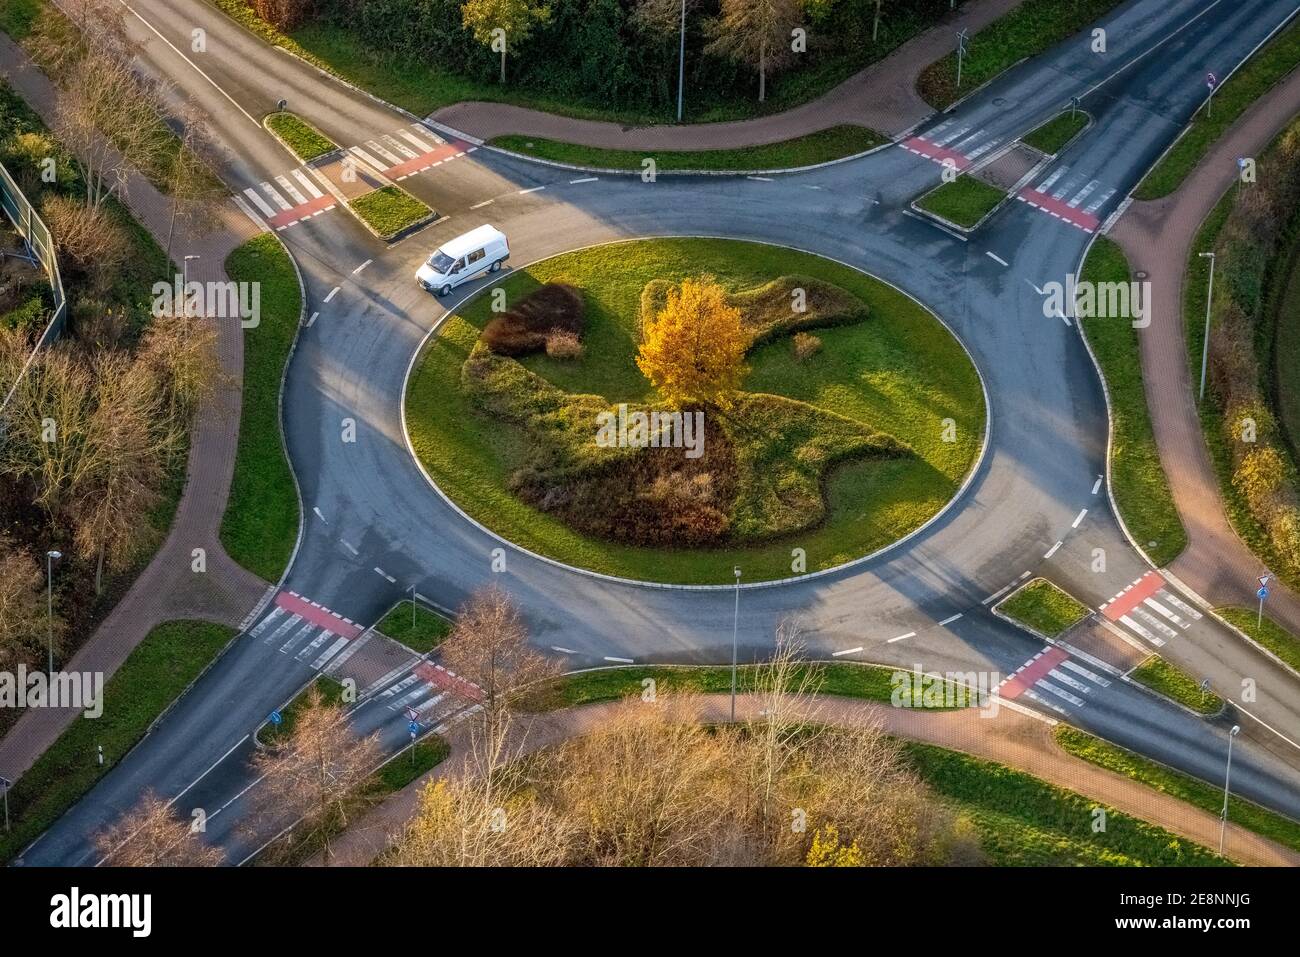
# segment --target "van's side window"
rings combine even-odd
[[[469,264],[473,264],[478,261],[484,258],[485,254],[485,249],[479,249],[470,253],[467,258]]]

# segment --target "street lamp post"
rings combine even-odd
[[[739,593],[741,574],[741,568],[737,566],[733,569],[736,583],[733,622],[732,659],[731,666],[731,702],[730,717],[734,724],[735,717],[737,674],[737,645]]]
[[[196,254],[191,254],[183,256],[182,308],[182,316],[186,331],[189,314],[188,279],[188,271],[189,265],[192,260],[197,260],[202,257]]]
[[[1198,400],[1203,402],[1206,380],[1212,299],[1215,258],[1215,252],[1200,252],[1199,257],[1210,259],[1210,266],[1208,286],[1201,372]]]
[[[1229,733],[1227,759],[1225,775],[1224,800],[1221,816],[1221,829],[1219,849],[1219,854],[1223,855],[1226,832],[1226,826],[1228,815],[1229,788],[1231,767],[1232,747],[1233,739],[1240,733],[1240,725],[1234,725]]]
[[[681,9],[679,50],[679,85],[677,101],[677,122],[682,122],[683,110],[684,68],[684,55],[686,20],[686,0],[682,0]]]
[[[52,633],[52,565],[54,561],[59,560],[62,556],[61,552],[50,549],[47,553],[47,629],[48,651],[48,676],[53,679],[54,667],[54,657]]]
[[[957,65],[956,86],[959,90],[961,84],[963,60],[966,50],[967,30],[963,29],[957,33],[957,51],[958,61]]]

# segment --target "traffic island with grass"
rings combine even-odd
[[[994,606],[994,612],[1048,639],[1054,639],[1063,634],[1089,614],[1089,609],[1070,595],[1044,578],[1036,578],[1030,581]]]
[[[952,225],[964,230],[972,229],[989,216],[1008,195],[1004,190],[968,176],[961,176],[950,182],[946,182],[917,199],[913,205],[916,209],[933,215]]]
[[[380,633],[418,653],[423,654],[433,650],[444,640],[451,631],[452,623],[440,614],[420,604],[405,600],[393,608],[375,627]]]
[[[737,563],[749,582],[834,567],[881,548],[925,523],[951,500],[983,448],[985,413],[980,380],[964,350],[940,322],[904,294],[862,273],[801,252],[735,241],[667,238],[619,243],[563,255],[515,272],[499,284],[512,311],[494,314],[491,295],[479,295],[445,320],[418,358],[406,389],[406,421],[413,450],[435,485],[470,516],[523,547],[572,565],[642,580],[693,583],[731,582]],[[744,362],[727,406],[671,408],[637,364],[646,359],[642,331],[660,318],[665,299],[702,275],[714,276],[720,310],[740,313],[734,340]],[[790,337],[815,325],[825,348],[800,359]],[[530,297],[546,286],[542,305]]]
[[[344,704],[343,698],[345,687],[341,682],[323,675],[318,675],[314,681],[296,695],[290,702],[276,712],[281,720],[277,723],[268,717],[259,728],[255,738],[262,746],[272,746],[278,741],[286,740],[292,733],[297,718],[308,705],[313,688],[319,694],[321,703],[328,706],[339,706]]]
[[[1058,153],[1089,125],[1090,116],[1081,109],[1062,113],[1022,137],[1022,142],[1047,155],[1054,155]]]
[[[278,581],[298,540],[299,506],[297,491],[281,439],[279,401],[281,383],[302,316],[302,295],[293,262],[274,234],[265,232],[232,251],[226,261],[226,272],[232,281],[258,284],[260,313],[257,324],[244,329],[244,359],[239,440],[230,492],[220,530],[220,540],[233,560],[269,582]]]
[[[313,126],[294,114],[282,111],[269,114],[264,118],[264,125],[301,161],[306,163],[336,151],[340,147]]]
[[[1224,707],[1224,700],[1212,692],[1202,690],[1196,680],[1158,655],[1152,655],[1130,672],[1130,678],[1139,683],[1202,715],[1218,714]]]
[[[436,218],[436,213],[420,200],[396,185],[387,185],[348,201],[349,208],[377,237],[387,242],[391,242]]]
[[[647,159],[652,159],[658,171],[708,171],[753,172],[807,167],[860,154],[890,142],[886,137],[865,127],[844,124],[790,140],[746,148],[690,151],[639,151],[597,148],[522,135],[498,136],[488,141],[489,145],[545,160],[588,168],[622,170],[641,172]]]

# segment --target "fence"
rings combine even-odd
[[[67,302],[60,275],[53,239],[48,229],[5,167],[0,163],[0,206],[48,276],[53,293],[54,309],[51,318],[22,368],[0,403],[0,413],[5,409],[39,350],[57,338],[62,332],[66,318]]]

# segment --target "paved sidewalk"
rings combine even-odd
[[[818,99],[780,113],[749,120],[718,123],[629,127],[617,123],[574,119],[507,104],[467,101],[436,110],[431,119],[483,140],[506,134],[518,134],[595,147],[632,150],[700,150],[745,147],[789,140],[842,124],[858,124],[894,137],[923,120],[935,111],[916,94],[915,83],[920,72],[953,49],[955,32],[964,28],[974,33],[1020,4],[1023,0],[969,0],[960,10],[898,47],[890,55],[859,72]]]
[[[199,619],[237,626],[270,585],[231,561],[217,538],[230,486],[238,440],[243,360],[243,335],[239,322],[229,321],[218,324],[217,348],[222,376],[213,394],[200,408],[192,433],[185,487],[170,532],[156,555],[93,635],[63,667],[67,670],[113,673],[155,625],[175,619]],[[189,272],[190,280],[225,281],[224,261],[228,253],[258,231],[232,204],[223,204],[220,222],[202,236],[177,226],[170,253],[175,262],[188,253],[201,255]],[[16,779],[46,750],[79,713],[75,710],[39,709],[26,712],[0,743],[0,775]],[[57,90],[9,38],[0,34],[0,66],[10,86],[52,127],[56,115]],[[126,203],[135,217],[162,245],[166,240],[170,217],[170,201],[139,175],[130,177]],[[191,572],[192,549],[203,548],[206,553],[206,573]]]
[[[1236,178],[1236,157],[1257,155],[1300,111],[1300,71],[1295,71],[1253,105],[1212,149],[1173,195],[1154,201],[1133,203],[1110,234],[1123,248],[1134,271],[1146,271],[1151,283],[1152,323],[1139,337],[1146,395],[1160,456],[1179,512],[1188,533],[1189,545],[1169,566],[1174,575],[1215,605],[1255,606],[1256,577],[1264,567],[1229,524],[1196,409],[1196,388],[1188,364],[1183,322],[1183,279],[1191,245],[1203,220]],[[1300,636],[1300,597],[1277,582],[1268,601],[1268,615],[1293,633]]]
[[[930,711],[905,709],[850,698],[825,697],[814,702],[816,720],[841,727],[877,725],[890,734],[958,750],[1028,772],[1044,780],[1082,794],[1212,849],[1219,844],[1219,817],[1063,752],[1055,743],[1049,724],[1003,707],[994,718],[980,717],[980,710]],[[424,784],[458,772],[462,765],[467,732],[463,724],[451,737],[452,756],[355,822],[333,845],[332,865],[366,866],[385,850],[415,812]],[[518,719],[525,728],[521,749],[527,753],[591,731],[625,704],[614,700]],[[1300,854],[1229,823],[1226,847],[1234,860],[1253,865],[1276,866],[1300,864]],[[699,697],[701,718],[714,724],[727,721],[730,697],[720,694]],[[741,719],[755,718],[762,705],[754,696],[740,695],[736,712]],[[319,855],[308,863],[322,866]]]

